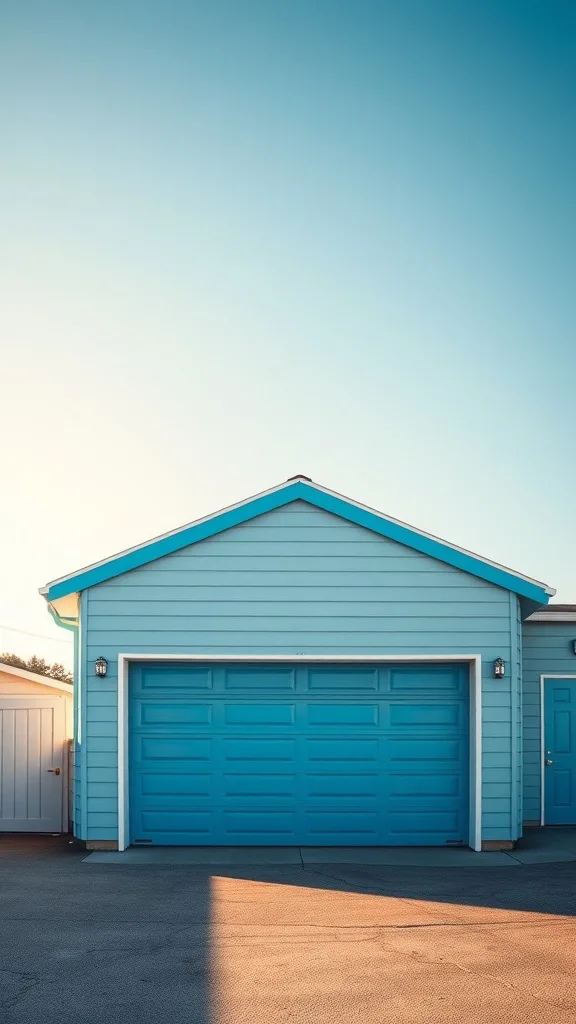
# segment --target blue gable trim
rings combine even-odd
[[[203,522],[191,525],[175,533],[113,558],[103,564],[84,570],[65,580],[51,584],[45,597],[51,601],[96,585],[238,525],[297,500],[301,500],[378,534],[524,597],[540,606],[548,603],[549,595],[544,586],[524,579],[505,569],[492,565],[473,555],[453,548],[439,540],[425,536],[404,525],[384,518],[343,498],[315,487],[299,480],[266,494],[257,497],[237,507],[216,514]]]
[[[360,508],[333,495],[314,490],[314,496],[304,498],[316,506],[381,535],[466,572],[544,605],[548,603],[549,597],[544,587],[523,579],[512,573],[465,552],[459,551],[436,539],[424,536],[404,525],[381,518],[376,514],[366,509]]]

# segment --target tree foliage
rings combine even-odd
[[[60,663],[49,664],[42,658],[33,655],[27,660],[15,654],[9,653],[2,653],[0,656],[0,670],[2,663],[19,668],[60,681],[71,683],[73,682],[73,674]]]

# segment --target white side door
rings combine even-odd
[[[63,817],[63,783],[67,773],[65,769],[66,736],[65,731],[65,700],[54,696],[40,697],[17,697],[0,695],[0,832],[61,832]]]

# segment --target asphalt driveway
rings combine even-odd
[[[86,863],[83,852],[63,840],[13,842],[0,837],[0,1018],[4,1024],[164,1024],[364,1024],[479,1021],[552,1024],[576,1020],[576,862],[509,868],[434,868],[333,864],[220,867],[196,865],[150,866]]]

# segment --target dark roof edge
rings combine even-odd
[[[576,622],[576,604],[550,604],[532,614],[525,620],[529,622],[558,622],[562,621],[567,622]]]

